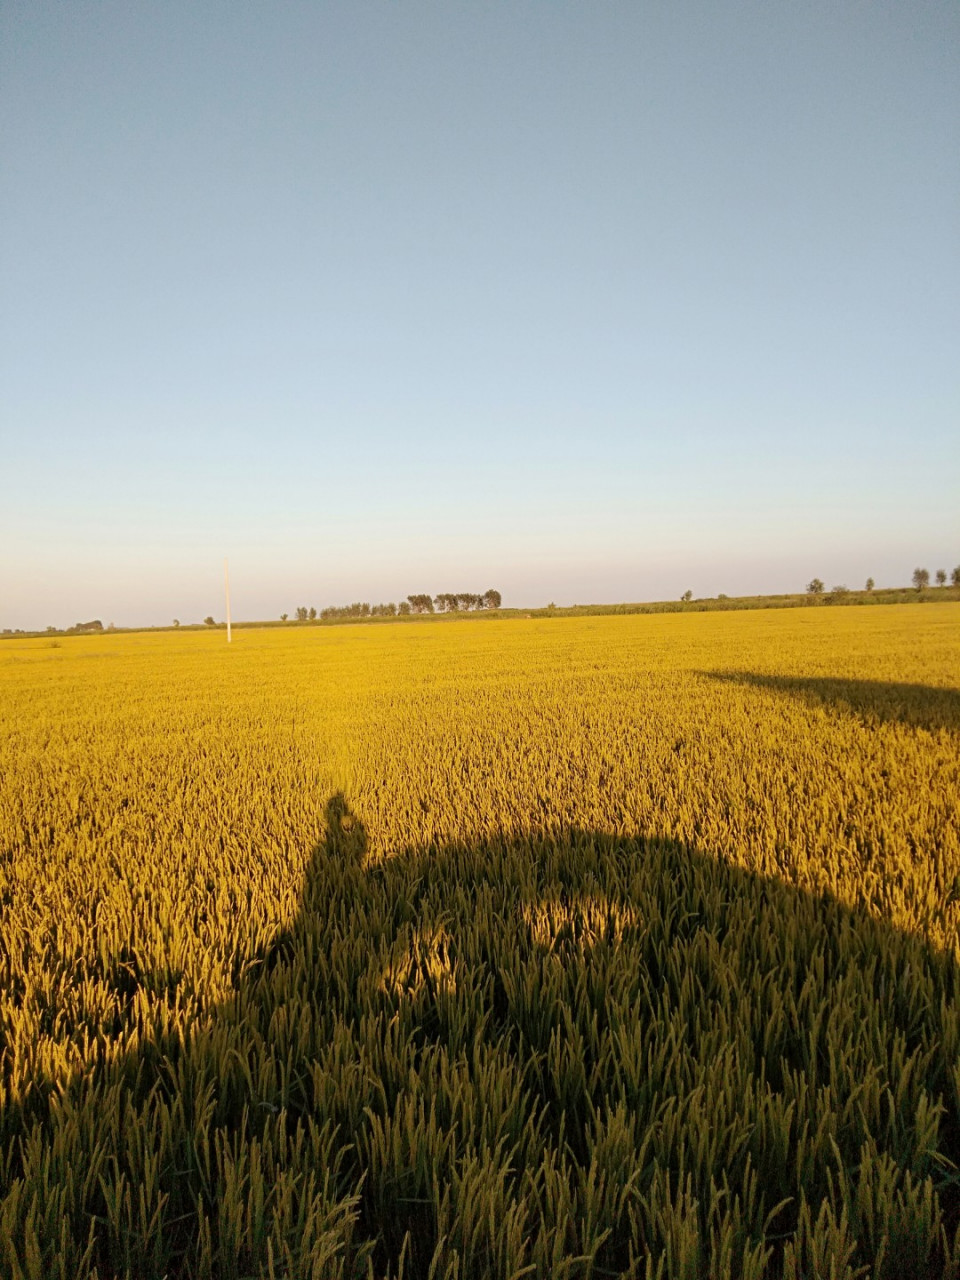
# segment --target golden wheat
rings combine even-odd
[[[228,649],[221,634],[158,634],[5,641],[0,651],[0,1271],[15,1277],[155,1276],[662,1277],[960,1276],[960,605],[499,621],[236,632]]]

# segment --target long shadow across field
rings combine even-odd
[[[237,979],[235,996],[185,1031],[160,1032],[111,1063],[105,1056],[55,1099],[43,1091],[6,1115],[0,1191],[9,1273],[28,1275],[31,1255],[47,1274],[152,1277],[210,1275],[473,1277],[628,1275],[696,1276],[827,1275],[828,1264],[879,1265],[881,1277],[949,1275],[958,1215],[955,1167],[960,1161],[955,1065],[960,1047],[960,975],[953,959],[830,897],[814,897],[675,843],[572,830],[405,851],[369,865],[364,829],[337,795],[327,806],[327,833],[313,854],[296,920]]]
[[[960,733],[960,690],[912,683],[865,680],[830,677],[793,677],[738,670],[713,670],[698,673],[713,680],[744,685],[800,697],[810,703],[830,706],[876,721],[898,721],[916,728],[931,730],[945,729]]]

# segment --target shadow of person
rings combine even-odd
[[[234,995],[186,1025],[158,1023],[139,1043],[7,1116],[0,1220],[4,1265],[11,1275],[504,1277],[509,1276],[853,1276],[861,1266],[880,1276],[953,1275],[960,1270],[957,1187],[960,984],[955,958],[829,896],[816,897],[671,841],[570,830],[402,850],[386,860],[371,861],[363,826],[338,794],[327,805],[327,834],[313,854],[295,921],[238,975]]]
[[[960,734],[960,690],[910,683],[816,676],[795,677],[736,670],[699,672],[714,681],[746,685],[798,697],[813,705],[820,704],[843,710],[870,722],[894,721],[933,732],[943,729]]]

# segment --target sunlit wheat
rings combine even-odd
[[[42,1280],[105,1277],[728,1277],[960,1277],[960,605],[917,606],[235,631],[229,650],[218,634],[111,635],[0,643],[0,1274]]]

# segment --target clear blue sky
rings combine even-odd
[[[274,617],[297,606],[496,586],[510,605],[800,589],[814,573],[832,583],[906,583],[915,564],[951,569],[960,556],[960,7],[953,0],[756,2],[256,3],[7,0],[0,8],[0,626],[63,625],[94,616],[123,625],[222,615],[222,556],[230,555],[235,617]]]

